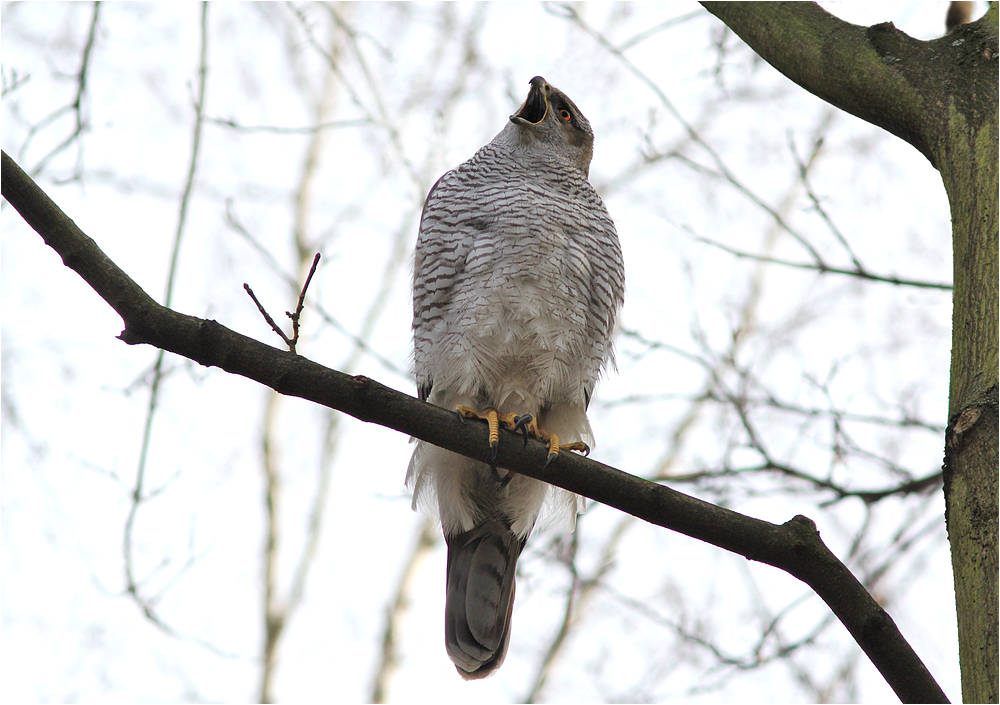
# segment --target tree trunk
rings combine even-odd
[[[886,23],[866,28],[843,22],[812,3],[702,3],[776,69],[817,96],[904,139],[923,153],[940,173],[952,208],[954,277],[952,357],[944,474],[947,525],[954,572],[963,694],[965,702],[998,702],[998,391],[998,141],[998,9],[994,2],[981,20],[957,27],[945,37],[926,42],[915,40]]]

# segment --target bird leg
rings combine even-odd
[[[490,408],[486,409],[481,413],[470,407],[460,405],[455,407],[460,419],[464,421],[465,418],[473,418],[487,421],[489,430],[489,442],[491,450],[490,460],[491,466],[495,461],[498,453],[499,431],[500,422],[502,421],[506,427],[513,430],[517,418],[515,414],[507,414],[500,417],[495,409]]]
[[[548,434],[539,428],[535,419],[531,414],[516,417],[513,429],[516,433],[519,429],[525,433],[525,445],[527,441],[527,434],[529,433],[548,445],[549,453],[545,464],[545,468],[556,459],[561,450],[573,450],[589,454],[590,448],[586,443],[579,441],[566,444],[560,444],[557,434]]]
[[[549,451],[544,467],[548,467],[558,456],[561,450],[573,450],[589,454],[590,448],[586,443],[579,441],[561,445],[557,435],[544,432],[539,428],[534,416],[530,414],[520,415],[511,414],[499,415],[492,407],[480,412],[470,407],[460,405],[455,407],[460,419],[473,418],[487,421],[489,428],[489,441],[491,449],[490,463],[492,468],[498,454],[499,430],[500,423],[510,430],[523,433],[525,447],[530,435],[546,443]],[[502,479],[505,485],[513,473]],[[498,474],[494,468],[494,475],[501,481]]]

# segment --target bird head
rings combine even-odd
[[[539,143],[550,145],[567,154],[571,161],[587,176],[593,153],[593,133],[589,122],[574,103],[566,95],[550,84],[542,76],[536,76],[530,80],[530,88],[527,98],[517,112],[510,117],[510,121],[515,128],[517,139],[523,146]]]

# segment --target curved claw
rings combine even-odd
[[[462,411],[461,407],[455,409],[455,412],[458,418],[463,425],[466,425],[465,417]]]
[[[589,455],[591,448],[584,442],[578,441],[562,445],[558,443],[558,438],[554,435],[550,437],[550,450],[543,469],[548,467],[553,461],[557,459],[561,451],[566,450],[573,450],[578,452],[582,452],[585,456]]]
[[[489,460],[492,468],[496,461],[498,454],[498,441],[494,441],[490,443],[491,450]],[[494,468],[494,472],[496,472],[495,467]]]
[[[512,429],[515,433],[520,432],[523,434],[523,444],[526,448],[529,438],[529,426],[534,419],[533,415],[527,414],[514,417],[514,425]]]
[[[512,479],[513,475],[509,470],[506,475],[507,476],[501,477],[495,465],[490,464],[490,466],[494,479],[499,483],[501,488],[505,487]]]

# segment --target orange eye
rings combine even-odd
[[[560,111],[560,115],[563,120],[567,122],[571,120],[571,115],[569,111],[565,109],[564,109]]]

